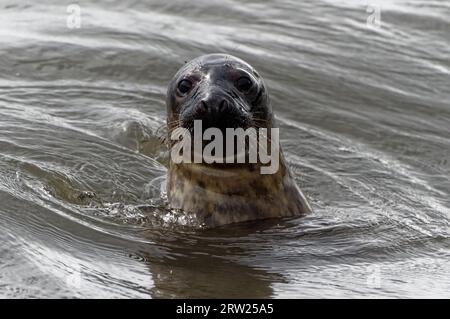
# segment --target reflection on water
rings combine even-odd
[[[0,2],[0,226],[0,296],[7,297],[347,297],[449,297],[450,217],[450,58],[450,5],[445,1],[372,1],[370,7],[360,1],[278,1],[274,3],[224,1],[170,2],[80,2],[81,28],[69,28],[67,6],[51,0],[38,4]],[[224,52],[239,56],[256,67],[266,81],[280,128],[283,152],[316,213],[303,218],[232,225],[211,230],[195,230],[187,215],[166,211],[159,196],[167,165],[167,153],[160,140],[165,121],[165,92],[167,83],[185,60],[210,52]]]

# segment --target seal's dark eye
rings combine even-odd
[[[251,80],[247,77],[244,76],[244,77],[239,78],[236,83],[236,87],[237,87],[239,91],[244,92],[245,92],[249,91],[252,86],[253,85]]]
[[[181,94],[185,94],[189,92],[191,90],[193,83],[189,80],[183,79],[185,80],[181,80],[178,85],[178,89]]]

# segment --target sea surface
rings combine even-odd
[[[379,298],[450,297],[450,1],[432,0],[361,1],[357,0],[253,1],[79,1],[75,6],[69,1],[0,1],[0,298],[167,298],[190,297],[316,298]],[[282,148],[298,183],[311,203],[315,213],[302,218],[261,221],[206,230],[190,226],[188,219],[164,208],[161,191],[168,164],[167,151],[160,139],[165,125],[165,95],[168,81],[185,62],[205,53],[229,53],[250,62],[266,80],[280,130]]]

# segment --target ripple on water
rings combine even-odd
[[[316,1],[264,3],[239,3],[232,1],[189,3],[133,3],[83,4],[83,27],[77,30],[66,29],[65,6],[49,0],[45,5],[7,5],[0,21],[0,34],[5,43],[0,49],[0,241],[0,295],[8,297],[333,297],[448,297],[450,222],[448,167],[449,144],[448,73],[448,6],[443,2],[381,2],[382,29],[367,29],[366,5],[354,0],[341,2]],[[272,220],[231,225],[215,229],[201,229],[190,216],[166,208],[163,185],[169,156],[159,140],[164,133],[166,83],[184,61],[207,52],[231,52],[254,64],[268,84],[279,123],[285,155],[298,182],[314,206],[315,213],[300,219]]]

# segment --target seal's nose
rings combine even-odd
[[[189,105],[181,112],[180,117],[183,127],[192,128],[195,121],[201,121],[203,130],[210,128],[217,128],[225,132],[226,128],[234,128],[246,126],[249,121],[249,114],[239,107],[238,101],[231,95],[219,87],[207,87],[197,93],[198,99],[194,99],[195,104]]]
[[[203,113],[209,112],[207,113],[225,113],[228,108],[229,104],[226,99],[222,98],[216,98],[212,97],[214,98],[208,98],[200,100],[199,111]]]

